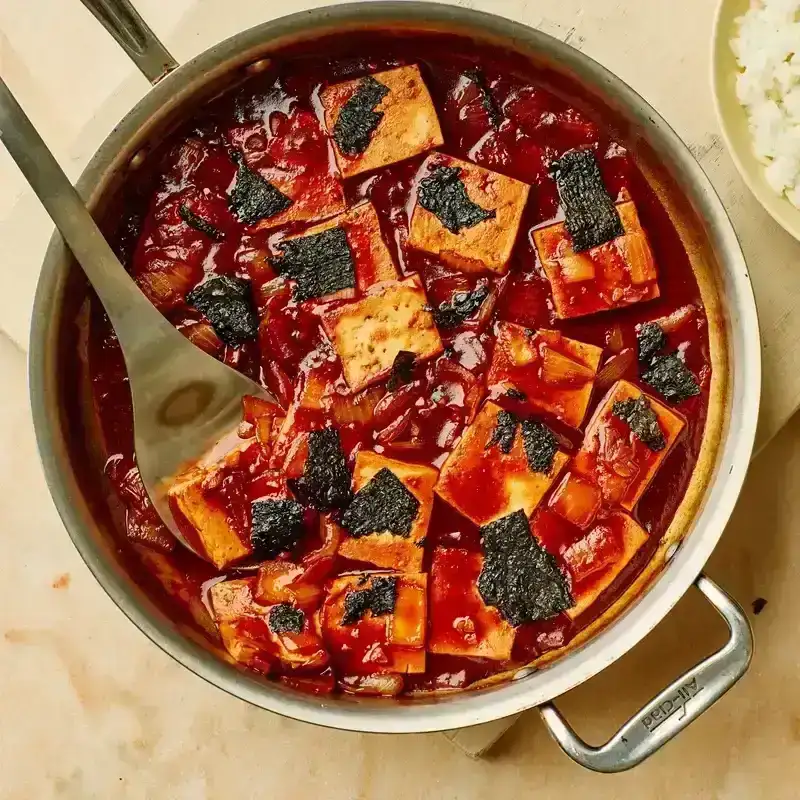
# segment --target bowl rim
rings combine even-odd
[[[737,68],[735,57],[730,48],[730,30],[724,30],[727,25],[735,23],[736,15],[728,20],[728,13],[735,14],[731,7],[736,3],[747,3],[751,0],[719,0],[714,15],[710,66],[712,93],[715,111],[725,145],[738,172],[747,187],[765,211],[793,238],[800,240],[800,211],[783,195],[779,195],[767,184],[763,174],[764,168],[752,152],[750,137],[745,141],[734,133],[734,123],[730,114],[740,115],[739,124],[748,124],[746,112],[739,102],[735,92],[725,82],[730,80],[729,69],[725,62],[732,59]],[[727,96],[727,102],[722,101]]]
[[[29,378],[34,426],[47,481],[60,515],[79,553],[110,597],[145,635],[189,670],[231,694],[263,708],[306,722],[355,731],[396,733],[429,732],[470,726],[514,715],[553,698],[582,683],[622,656],[650,632],[691,586],[720,538],[740,491],[753,448],[760,396],[761,364],[757,314],[747,268],[732,225],[712,185],[683,142],[661,116],[629,86],[589,57],[543,32],[492,14],[434,3],[409,0],[380,0],[367,4],[356,2],[292,14],[241,32],[202,53],[165,77],[129,112],[101,146],[78,182],[84,196],[90,198],[100,179],[140,131],[142,114],[173,102],[193,77],[207,75],[227,59],[246,64],[282,35],[311,27],[313,36],[337,26],[407,22],[411,24],[441,23],[543,52],[586,81],[613,93],[631,114],[642,121],[672,168],[687,177],[687,196],[708,228],[708,235],[722,267],[723,293],[728,301],[728,348],[736,356],[729,402],[731,419],[717,458],[717,471],[687,537],[646,591],[611,624],[574,651],[522,679],[488,689],[463,692],[426,703],[356,701],[348,704],[310,697],[265,682],[226,663],[188,638],[173,624],[152,613],[132,583],[89,535],[93,522],[68,464],[56,410],[48,402],[56,387],[55,326],[51,322],[57,312],[68,254],[58,234],[54,235],[46,255],[35,298],[29,350]]]

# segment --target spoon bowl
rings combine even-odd
[[[133,403],[136,462],[146,491],[164,523],[181,543],[193,550],[177,526],[168,501],[168,490],[177,474],[208,457],[217,444],[234,438],[242,416],[242,396],[249,395],[276,402],[261,386],[198,348],[173,327],[142,293],[109,246],[81,198],[4,82],[0,77],[0,138],[50,215],[105,308],[123,351]]]

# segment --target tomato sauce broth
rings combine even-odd
[[[320,87],[403,64],[418,64],[437,108],[445,142],[442,151],[531,184],[532,188],[508,272],[503,276],[459,272],[430,255],[408,248],[408,199],[425,155],[342,181],[347,205],[368,199],[376,209],[384,238],[402,274],[419,273],[433,307],[481,284],[491,289],[491,310],[442,335],[446,352],[435,360],[414,366],[413,382],[397,393],[378,420],[341,425],[343,446],[351,461],[359,448],[378,442],[385,456],[440,466],[459,438],[480,397],[470,391],[484,379],[493,353],[495,322],[509,320],[531,329],[548,328],[603,348],[600,376],[607,362],[636,351],[636,326],[690,305],[696,310],[689,322],[668,333],[671,349],[680,348],[702,391],[679,406],[688,425],[633,514],[649,535],[649,542],[603,596],[576,622],[562,615],[545,622],[523,624],[518,630],[511,662],[428,654],[425,674],[407,677],[405,691],[461,688],[562,645],[621,594],[652,555],[683,497],[700,450],[707,410],[710,369],[707,324],[697,283],[678,232],[625,146],[603,120],[603,110],[570,106],[551,77],[515,57],[453,37],[430,34],[408,37],[373,34],[335,38],[276,57],[271,70],[212,103],[174,134],[150,158],[149,171],[127,185],[125,211],[116,236],[116,249],[134,276],[146,276],[156,264],[173,269],[171,281],[144,289],[173,324],[203,348],[265,385],[285,405],[314,375],[345,390],[338,360],[310,367],[309,354],[326,346],[314,301],[296,303],[268,286],[274,275],[260,254],[275,251],[276,242],[304,225],[292,224],[265,233],[242,224],[227,209],[227,193],[237,171],[229,149],[242,150],[251,166],[290,162],[294,179],[310,187],[322,200],[330,199],[335,168],[331,148],[318,123]],[[564,322],[555,317],[549,285],[533,242],[533,230],[564,217],[548,164],[571,149],[593,147],[611,199],[633,199],[659,269],[659,299]],[[105,473],[126,508],[128,534],[137,547],[171,548],[151,518],[135,468],[130,397],[119,345],[100,306],[93,299],[88,347],[89,377],[107,459]],[[252,279],[260,317],[270,319],[257,340],[235,347],[220,342],[184,295],[207,276],[225,274]],[[424,569],[427,573],[435,546],[481,551],[479,528],[437,497],[428,531]],[[169,593],[176,608],[203,597],[203,584],[218,575],[212,567],[178,546],[162,556],[184,580]],[[226,235],[219,243],[179,224],[178,207],[188,201]],[[496,130],[474,84],[462,76],[478,62],[504,119]],[[548,548],[557,553],[581,534],[563,519],[548,528]],[[295,675],[286,681],[307,692],[332,689],[329,668],[307,683]],[[545,417],[568,451],[577,450],[583,434]],[[638,383],[637,358],[628,356],[618,377]],[[596,386],[585,420],[589,419],[608,387]],[[331,574],[369,566],[337,559]],[[418,444],[412,449],[402,443],[412,427]],[[512,411],[520,404],[506,396],[497,401]],[[302,160],[295,157],[298,143],[310,141]],[[321,424],[310,418],[298,428]],[[227,574],[253,574],[244,568]]]

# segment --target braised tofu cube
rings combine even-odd
[[[444,144],[435,108],[417,65],[409,65],[329,86],[320,95],[326,128],[333,140],[336,160],[343,177],[349,177],[407,159]]]
[[[387,458],[370,451],[362,450],[357,455],[354,472],[355,497],[342,517],[342,525],[345,532],[339,548],[340,556],[403,572],[419,572],[422,567],[424,544],[433,504],[433,489],[438,476],[437,470],[431,467]]]
[[[397,280],[398,273],[390,253],[383,239],[375,210],[370,203],[364,202],[338,216],[305,230],[300,234],[286,237],[276,246],[281,254],[270,260],[272,268],[278,273],[294,281],[293,297],[298,301],[324,297],[333,298],[354,297],[356,288],[363,292],[376,282]]]
[[[506,273],[530,187],[524,183],[468,162],[436,153],[428,157],[419,171],[412,209],[408,245],[432,254],[463,271],[488,271],[498,274]]]
[[[398,574],[366,572],[341,576],[332,582],[320,616],[322,633],[334,660],[344,674],[357,675],[424,672],[427,613],[427,574]]]
[[[568,472],[553,492],[550,499],[549,506],[564,519],[579,528],[585,529],[593,522],[602,504],[602,496],[598,487],[594,484],[580,478],[572,472]]]
[[[566,319],[618,308],[659,297],[656,266],[646,233],[641,226],[636,208],[631,200],[616,205],[624,233],[609,241],[581,252],[575,252],[564,222],[559,222],[534,231],[534,242],[551,286],[556,313],[559,318]]]
[[[570,458],[558,449],[557,441],[549,428],[534,420],[522,420],[488,401],[464,432],[460,441],[444,463],[435,490],[442,499],[476,524],[483,525],[521,509],[529,517]]]
[[[352,390],[356,392],[386,377],[390,372],[395,359],[401,351],[412,352],[420,362],[442,353],[443,346],[421,282],[416,274],[402,281],[381,284],[360,300],[335,308],[322,314],[322,324],[343,364],[344,377]]]
[[[588,423],[581,448],[574,458],[573,472],[598,486],[606,504],[620,506],[629,511],[633,509],[677,440],[685,425],[683,417],[623,379],[613,385]]]
[[[494,396],[515,392],[515,396],[537,409],[550,414],[572,427],[578,427],[583,420],[591,397],[594,381],[602,354],[602,348],[565,337],[560,332],[542,329],[535,332],[513,323],[502,322],[497,325],[497,337],[492,361],[487,378],[487,386]]]
[[[210,471],[199,467],[190,470],[180,476],[170,488],[168,494],[169,504],[179,528],[186,539],[196,552],[206,558],[220,570],[241,560],[253,552],[252,545],[243,531],[238,531],[233,527],[231,518],[224,507],[214,501],[205,485]]]
[[[580,539],[563,551],[562,557],[572,578],[572,594],[576,604],[566,612],[572,618],[579,617],[616,579],[647,540],[647,532],[625,513],[613,512],[606,518],[598,522]]]
[[[428,642],[428,650],[432,653],[458,656],[479,657],[502,661],[510,659],[516,631],[514,627],[504,619],[496,608],[486,605],[477,588],[478,580],[484,564],[483,554],[455,548],[438,548],[434,551],[430,577],[430,622]]]
[[[218,582],[210,588],[209,597],[212,613],[226,649],[234,659],[260,671],[269,672],[278,663],[288,669],[309,668],[320,668],[328,662],[328,655],[315,627],[313,608],[303,607],[287,602],[261,606],[255,599],[257,588],[256,577]]]

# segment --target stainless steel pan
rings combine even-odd
[[[50,243],[36,293],[30,344],[29,374],[35,430],[50,490],[71,537],[90,569],[122,611],[151,639],[183,665],[228,692],[263,708],[301,720],[343,729],[391,733],[435,731],[475,725],[537,707],[552,735],[570,756],[590,769],[609,772],[627,769],[650,755],[709,707],[746,672],[753,648],[749,625],[739,606],[701,571],[725,527],[741,487],[752,450],[760,395],[760,349],[755,305],[746,267],[731,223],[711,185],[687,148],[655,110],[619,79],[581,53],[544,34],[502,18],[450,6],[419,2],[355,3],[291,15],[237,34],[179,67],[126,0],[83,0],[154,85],[104,142],[81,177],[77,187],[99,216],[128,174],[146,160],[149,146],[197,104],[263,67],[270,53],[280,46],[333,32],[364,28],[441,29],[464,33],[517,51],[549,69],[570,76],[614,110],[629,136],[645,142],[681,193],[695,229],[695,239],[713,255],[713,269],[723,307],[721,322],[728,360],[728,385],[714,458],[706,465],[710,480],[681,544],[666,552],[663,566],[633,603],[603,631],[558,660],[506,684],[437,699],[392,701],[345,697],[311,698],[263,681],[220,660],[207,645],[168,617],[133,581],[111,535],[108,522],[79,473],[86,456],[71,438],[61,401],[70,383],[62,333],[71,320],[64,306],[72,259],[57,234]],[[631,719],[606,745],[595,749],[580,740],[551,701],[596,674],[637,644],[669,611],[693,584],[720,613],[731,631],[726,646],[682,676]]]

